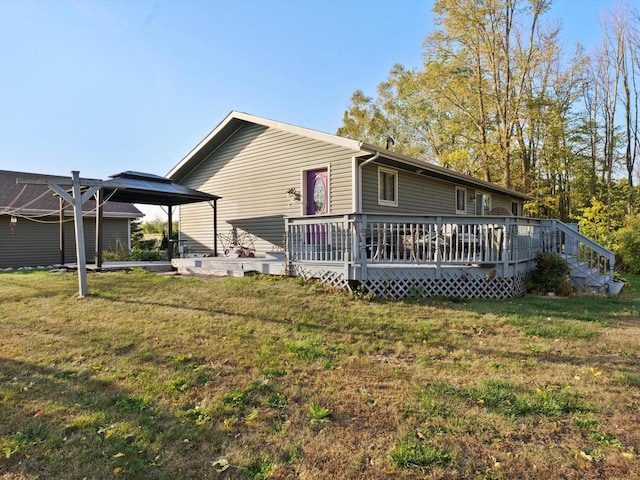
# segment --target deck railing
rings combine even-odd
[[[566,259],[573,268],[582,271],[583,275],[587,277],[608,276],[610,281],[614,281],[615,254],[611,251],[578,232],[577,229],[557,220],[541,220],[541,238],[543,251],[556,253]]]
[[[520,217],[480,216],[436,216],[364,214],[337,215],[286,218],[286,250],[289,266],[299,275],[320,278],[330,284],[344,287],[345,281],[358,280],[378,294],[403,298],[412,287],[424,289],[434,295],[454,295],[503,297],[525,293],[524,276],[534,267],[536,254],[547,251],[556,253],[567,259],[571,269],[571,277],[576,283],[587,286],[613,282],[614,254],[558,220],[544,220]]]
[[[350,263],[424,265],[508,264],[532,260],[541,247],[540,220],[520,217],[436,216],[394,216],[371,214],[351,214],[353,215],[287,218],[287,250],[290,261],[311,262],[345,262]]]

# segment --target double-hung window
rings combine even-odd
[[[466,214],[467,210],[467,202],[466,189],[462,187],[456,187],[455,191],[456,193],[456,214]]]
[[[383,167],[378,167],[378,205],[394,206],[398,206],[398,172],[395,170]]]

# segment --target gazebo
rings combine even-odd
[[[173,251],[172,245],[173,227],[173,206],[201,202],[210,202],[213,212],[213,220],[214,238],[217,238],[217,201],[220,197],[177,184],[167,178],[152,174],[132,171],[127,171],[110,176],[110,180],[103,181],[102,187],[98,193],[96,217],[96,268],[100,267],[102,263],[102,206],[105,199],[110,201],[153,205],[166,206],[168,214],[168,237],[169,241],[168,256],[171,262]],[[217,247],[214,246],[214,256],[217,256]]]

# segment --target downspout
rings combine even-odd
[[[362,163],[358,165],[357,186],[358,203],[357,208],[355,213],[362,213],[362,177],[363,167],[368,164],[378,159],[381,152],[376,151],[375,155]]]
[[[360,272],[355,274],[359,280],[367,280],[367,269],[366,239],[362,237],[362,225],[358,225],[362,220],[366,231],[366,219],[362,211],[362,185],[363,167],[379,158],[380,152],[376,150],[376,153],[370,158],[358,165],[357,174],[357,195],[358,203],[356,211],[356,221],[354,224],[356,231],[356,237],[358,244],[357,252],[360,263]],[[360,214],[360,219],[358,220],[358,214]]]

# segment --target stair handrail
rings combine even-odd
[[[604,272],[604,274],[608,274],[610,280],[614,281],[615,257],[615,253],[574,229],[570,228],[567,224],[559,220],[552,220],[552,225],[553,229],[560,231],[566,236],[574,240],[579,244],[583,244],[597,254],[602,256],[607,260],[609,267],[609,272]]]

